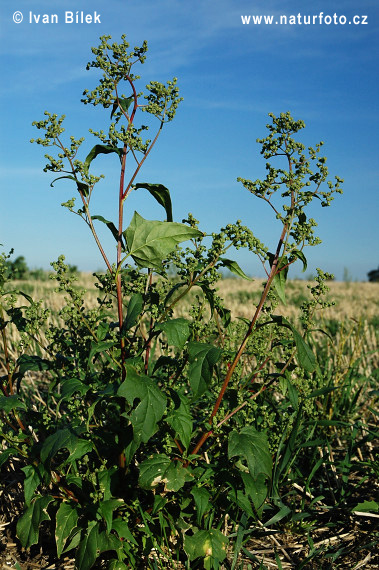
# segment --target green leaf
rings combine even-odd
[[[117,499],[113,498],[113,499],[104,500],[100,502],[98,509],[99,514],[101,515],[104,520],[106,524],[108,534],[111,531],[112,527],[113,512],[119,507],[125,503],[122,499]]]
[[[200,557],[204,558],[204,567],[209,568],[210,559],[213,559],[219,563],[225,559],[228,540],[219,530],[212,529],[210,530],[201,530],[196,532],[191,536],[185,534],[184,539],[184,548],[190,560],[193,560]]]
[[[113,520],[112,527],[112,529],[116,531],[119,537],[122,538],[135,545],[138,546],[138,544],[131,532],[126,521],[125,521],[120,518],[116,518],[118,519]]]
[[[364,502],[357,504],[352,510],[352,512],[368,512],[366,513],[372,512],[379,513],[379,503],[375,501],[364,501]]]
[[[177,435],[180,439],[185,449],[188,449],[191,439],[193,424],[192,416],[190,412],[190,408],[188,402],[181,401],[179,407],[172,412],[166,419],[167,423],[173,428]]]
[[[146,220],[136,212],[135,213],[129,226],[124,233],[128,249],[128,253],[139,267],[151,268],[161,270],[162,266],[162,261],[175,249],[176,245],[189,239],[199,237],[203,235],[199,230],[189,227],[183,224],[172,222],[150,221]]]
[[[138,443],[142,440],[145,444],[158,429],[157,423],[162,417],[166,409],[167,401],[165,397],[161,391],[151,379],[144,375],[139,375],[131,365],[126,365],[126,377],[124,381],[118,389],[117,395],[123,397],[128,401],[130,405],[133,405],[135,399],[139,399],[140,402],[130,415],[130,420],[133,426],[134,440]]]
[[[28,355],[24,354],[19,357],[17,361],[18,369],[18,374],[23,377],[26,371],[42,371],[47,370],[51,368],[51,364],[48,360],[40,358],[39,356],[33,355]]]
[[[228,454],[229,458],[236,456],[244,458],[247,462],[248,469],[253,478],[257,479],[260,474],[264,474],[268,477],[271,477],[272,469],[272,460],[266,434],[261,432],[256,431],[254,427],[250,426],[246,426],[239,431],[241,432],[234,431],[230,433],[228,445]]]
[[[141,183],[136,184],[132,187],[136,190],[140,188],[146,189],[166,211],[167,219],[168,223],[173,221],[172,210],[172,206],[170,194],[169,190],[161,184]]]
[[[134,97],[132,94],[132,96],[116,100],[113,105],[111,114],[110,118],[111,120],[113,116],[119,106],[120,105],[122,109],[125,113],[127,113],[130,106],[134,101]]]
[[[189,378],[191,387],[194,393],[195,397],[201,396],[207,389],[211,381],[214,366],[221,357],[222,351],[218,348],[210,344],[194,342],[190,342],[188,346],[189,352]]]
[[[303,338],[297,330],[291,327],[296,345],[298,359],[300,366],[310,373],[314,371],[316,367],[316,359],[310,347],[306,343]]]
[[[253,279],[247,276],[240,267],[237,262],[229,259],[223,258],[219,258],[222,263],[224,267],[225,267],[234,274],[246,280],[253,281]]]
[[[63,381],[61,385],[61,399],[63,400],[70,399],[75,393],[79,393],[80,396],[84,396],[89,390],[89,386],[86,385],[77,378],[70,378]]]
[[[257,478],[254,478],[248,473],[241,471],[241,476],[244,483],[246,493],[250,496],[251,499],[258,514],[262,513],[264,502],[267,496],[268,492],[268,486],[266,481],[267,477],[265,473],[260,473]]]
[[[87,156],[84,165],[84,170],[86,175],[88,175],[90,165],[93,160],[100,154],[104,154],[115,153],[119,156],[120,160],[121,160],[123,149],[115,147],[111,145],[104,145],[96,144]]]
[[[143,308],[143,304],[144,304],[142,295],[140,293],[136,293],[130,298],[127,309],[127,314],[122,327],[122,332],[124,333],[132,328],[136,324],[141,313]]]
[[[68,179],[72,180],[77,184],[77,188],[79,192],[83,194],[86,198],[88,196],[89,192],[89,187],[88,185],[77,180],[74,176],[70,175],[64,175],[66,176],[61,176],[53,180],[50,185],[52,187],[54,186],[54,182],[61,179]]]
[[[126,570],[130,567],[123,563],[123,562],[116,560],[111,560],[107,568],[109,570]]]
[[[42,462],[50,461],[60,449],[66,448],[70,452],[69,461],[71,462],[81,457],[92,450],[93,444],[89,441],[80,438],[69,428],[64,428],[59,430],[58,430],[53,434],[47,437],[42,446],[40,454]]]
[[[303,252],[299,250],[293,250],[291,253],[291,255],[301,260],[303,264],[303,267],[302,272],[305,272],[307,268],[307,260]]]
[[[17,409],[21,409],[26,410],[27,408],[24,402],[17,395],[7,396],[0,395],[0,410],[6,412],[4,413],[8,413],[13,410]]]
[[[30,505],[26,510],[17,523],[17,535],[23,547],[28,548],[34,544],[37,544],[39,539],[39,531],[41,523],[46,520],[50,520],[50,517],[47,512],[48,505],[54,500],[50,495],[38,497],[32,501]]]
[[[210,493],[203,487],[196,487],[190,492],[194,498],[196,507],[196,522],[200,527],[202,518],[209,509],[211,505],[210,502]]]
[[[26,506],[29,506],[34,493],[38,486],[42,481],[42,476],[39,467],[33,464],[34,465],[28,465],[20,469],[25,473],[24,488],[24,492],[25,502]]]
[[[164,454],[156,454],[141,463],[139,467],[140,470],[139,481],[140,486],[145,489],[150,489],[155,487],[159,484],[164,483],[165,487],[165,491],[177,491],[184,486],[189,471],[178,461],[172,461]]]
[[[189,336],[190,332],[189,323],[185,318],[176,318],[159,324],[157,328],[165,333],[167,338],[168,345],[176,347],[182,349]]]
[[[111,232],[116,241],[117,243],[119,238],[118,232],[113,222],[106,220],[103,216],[99,215],[94,215],[93,217],[92,215],[92,220],[98,220],[105,224]]]
[[[78,516],[77,509],[66,502],[62,502],[56,514],[56,524],[55,537],[57,548],[57,555],[59,559],[61,555],[66,541],[75,527],[77,526]]]
[[[99,524],[92,520],[88,525],[88,526],[85,532],[83,532],[83,536],[76,554],[75,561],[77,570],[90,570],[98,557],[99,545]]]

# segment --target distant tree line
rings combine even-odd
[[[48,275],[47,271],[41,268],[35,269],[30,269],[27,264],[26,260],[24,256],[19,256],[13,260],[8,259],[6,262],[6,265],[8,269],[8,273],[13,279],[22,280],[26,280],[30,279],[41,280],[47,279]],[[78,268],[74,265],[69,265],[69,271],[72,273],[78,273]]]

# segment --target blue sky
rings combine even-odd
[[[314,207],[312,214],[319,223],[318,232],[323,244],[306,250],[311,274],[318,266],[342,279],[345,267],[353,279],[366,280],[367,271],[378,267],[378,80],[379,8],[376,0],[330,2],[226,0],[194,0],[190,3],[177,0],[63,0],[14,0],[0,3],[0,61],[2,76],[0,87],[1,150],[0,159],[0,241],[6,251],[13,247],[16,255],[24,255],[30,267],[46,267],[63,252],[70,263],[85,271],[101,269],[104,264],[84,223],[59,205],[76,194],[71,184],[63,180],[50,189],[51,174],[42,172],[45,162],[43,148],[28,142],[39,133],[30,123],[43,117],[43,111],[66,115],[66,135],[85,136],[83,160],[96,141],[87,129],[104,127],[105,111],[80,104],[82,90],[95,84],[95,71],[85,71],[86,62],[93,58],[89,48],[98,44],[99,35],[110,34],[116,42],[124,32],[132,46],[149,41],[148,61],[139,69],[145,84],[153,79],[164,82],[176,75],[183,100],[174,121],[166,126],[137,181],[162,183],[171,191],[176,222],[192,211],[204,231],[211,232],[240,218],[268,246],[273,248],[281,231],[270,210],[235,181],[238,176],[251,179],[264,178],[265,166],[256,139],[266,136],[267,114],[290,111],[295,118],[304,120],[307,128],[301,132],[301,140],[308,146],[323,140],[330,174],[344,177],[344,196],[337,196],[331,208]],[[317,15],[322,11],[324,16],[366,16],[367,24],[242,25],[241,15]],[[107,175],[94,196],[93,213],[116,220],[117,194],[116,158],[97,157],[95,171]],[[126,222],[135,209],[147,219],[161,219],[161,209],[146,192],[134,192],[126,207]],[[65,24],[65,11],[100,14],[101,24]],[[261,266],[247,252],[237,251],[234,256],[249,275],[262,276]],[[59,24],[29,23],[29,14],[58,14]],[[110,256],[114,258],[112,238],[100,230]],[[25,20],[17,25],[12,19],[14,12],[21,11]],[[302,276],[300,263],[291,276]]]

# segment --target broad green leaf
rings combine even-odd
[[[68,179],[72,180],[77,184],[77,188],[79,192],[83,194],[86,198],[88,196],[89,192],[89,187],[88,185],[77,180],[74,176],[70,175],[64,175],[66,176],[61,176],[53,180],[50,185],[52,187],[54,186],[54,182],[61,179]]]
[[[102,500],[100,503],[98,509],[99,514],[102,516],[106,524],[108,534],[112,528],[113,512],[119,507],[125,503],[122,499],[118,499],[112,498],[114,499]]]
[[[146,189],[166,211],[167,219],[168,223],[173,221],[172,210],[172,206],[170,194],[169,190],[161,184],[142,183],[138,183],[132,187],[136,190],[140,188]]]
[[[140,471],[139,479],[139,483],[142,488],[149,489],[153,488],[159,484],[164,483],[166,491],[177,491],[184,486],[189,471],[178,461],[172,461],[164,454],[156,454],[141,463],[139,467]]]
[[[20,453],[15,449],[13,448],[9,448],[3,451],[0,451],[0,467],[7,461],[9,457],[13,455],[16,456]]]
[[[19,357],[17,361],[18,369],[18,375],[23,376],[26,371],[41,371],[50,369],[51,363],[47,360],[35,355],[28,355],[24,354]]]
[[[228,454],[229,458],[237,456],[245,459],[251,476],[255,479],[262,473],[271,478],[272,468],[272,460],[266,434],[261,432],[256,431],[254,427],[250,426],[246,426],[238,432],[234,431],[230,433],[228,445]]]
[[[42,462],[50,461],[60,449],[66,448],[71,453],[69,458],[70,462],[81,457],[93,449],[92,442],[80,438],[69,428],[63,428],[48,437],[43,443],[40,454]]]
[[[63,400],[70,399],[75,393],[79,393],[82,397],[89,391],[89,386],[86,385],[77,378],[70,378],[63,381],[61,385],[61,397]]]
[[[127,309],[127,314],[122,327],[122,332],[124,333],[129,330],[136,324],[141,313],[143,308],[143,304],[144,304],[142,295],[140,293],[136,293],[130,298]]]
[[[191,493],[194,498],[196,507],[196,517],[197,523],[200,527],[202,518],[207,511],[209,510],[210,506],[210,493],[203,487],[196,487],[192,489]]]
[[[9,413],[11,410],[20,409],[26,410],[27,408],[24,402],[20,399],[18,395],[5,396],[1,395],[0,396],[0,411],[4,411],[5,413]]]
[[[189,323],[186,319],[182,318],[177,318],[159,324],[157,329],[162,331],[166,334],[168,345],[176,347],[182,349],[189,336],[190,332]]]
[[[267,479],[266,474],[263,473],[259,474],[257,478],[254,478],[248,473],[241,471],[241,476],[244,483],[246,493],[250,496],[257,512],[262,513],[263,505],[268,493],[268,486],[266,480]]]
[[[34,544],[37,544],[39,539],[39,531],[41,523],[46,520],[50,520],[50,517],[47,512],[48,505],[54,500],[50,495],[38,497],[32,501],[30,505],[26,510],[17,523],[17,535],[23,547],[28,548]]]
[[[97,144],[92,148],[90,152],[87,156],[84,165],[85,173],[88,175],[89,168],[92,161],[100,154],[104,154],[115,153],[119,156],[120,160],[121,160],[123,149],[115,147],[111,145],[105,145]]]
[[[179,407],[172,412],[166,419],[167,423],[173,428],[186,450],[189,447],[191,439],[193,424],[192,416],[190,412],[189,404],[187,402],[181,401]]]
[[[146,443],[158,429],[157,423],[162,417],[166,409],[167,400],[161,391],[151,379],[144,375],[139,375],[132,366],[126,365],[126,378],[119,388],[117,394],[127,400],[132,406],[135,399],[139,399],[141,403],[130,413],[130,420],[133,426],[134,432],[134,440],[138,443],[142,441]]]
[[[136,212],[135,212],[129,227],[125,230],[124,234],[126,238],[128,253],[139,267],[151,268],[161,270],[162,266],[162,261],[175,249],[176,245],[189,239],[199,237],[203,235],[199,230],[189,227],[183,224],[172,222],[150,221],[146,220]]]
[[[25,473],[24,488],[24,492],[25,502],[26,506],[29,506],[34,493],[38,486],[42,481],[42,477],[39,469],[37,465],[32,464],[22,468],[21,470]]]
[[[82,539],[76,554],[75,561],[77,570],[90,570],[98,557],[99,545],[99,524],[92,520],[88,525],[86,531],[82,533]]]
[[[113,105],[111,114],[110,118],[111,120],[113,116],[116,111],[120,105],[122,109],[126,114],[130,106],[133,102],[134,100],[134,96],[132,95],[133,96],[122,98],[120,99],[115,101]]]
[[[116,518],[118,519],[113,520],[112,527],[112,529],[116,531],[119,537],[122,538],[135,545],[139,545],[138,544],[131,532],[126,521],[125,521],[120,518]]]
[[[352,512],[372,512],[379,513],[379,503],[375,501],[364,501],[364,502],[357,504],[352,510]]]
[[[201,396],[207,389],[211,381],[214,366],[221,357],[222,351],[218,348],[210,344],[194,342],[190,342],[188,346],[189,352],[189,378],[191,387],[194,393],[195,397]]]
[[[210,567],[207,563],[209,563],[211,558],[221,563],[225,558],[228,539],[218,530],[212,529],[210,530],[201,530],[196,532],[191,536],[185,534],[184,539],[184,548],[190,560],[194,560],[200,557],[204,558],[204,568]]]
[[[237,262],[229,259],[223,258],[219,258],[222,263],[224,267],[225,267],[234,274],[246,280],[253,281],[253,279],[247,276],[240,267]]]
[[[113,222],[110,221],[105,219],[103,216],[99,215],[94,215],[93,217],[92,215],[92,220],[98,220],[105,224],[111,232],[116,241],[117,243],[118,241],[118,232]]]
[[[78,518],[78,514],[76,508],[72,506],[66,502],[62,502],[56,514],[56,524],[55,537],[57,548],[57,555],[59,559],[61,555],[66,541],[77,524]]]
[[[91,347],[91,350],[89,354],[88,360],[89,364],[91,362],[94,355],[96,354],[105,352],[117,344],[118,344],[117,341],[111,340],[103,340],[98,342],[94,342]]]

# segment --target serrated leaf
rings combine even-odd
[[[135,399],[139,399],[141,403],[130,413],[130,420],[133,426],[134,440],[138,443],[142,441],[146,443],[150,438],[158,429],[157,423],[162,417],[166,409],[167,400],[161,391],[151,379],[143,375],[139,375],[132,366],[126,365],[126,377],[124,381],[118,389],[117,395],[123,397],[128,401],[130,405],[133,405]]]
[[[162,266],[162,262],[175,248],[177,244],[203,235],[200,231],[182,224],[171,222],[152,221],[146,220],[136,212],[135,212],[129,227],[125,230],[124,234],[127,243],[128,253],[139,267],[161,270]]]
[[[138,546],[138,544],[131,532],[128,526],[127,522],[119,518],[114,520],[113,519],[112,528],[112,529],[116,531],[119,537],[122,538],[135,545]]]
[[[211,381],[214,366],[221,357],[222,351],[218,348],[210,344],[194,342],[190,342],[188,346],[189,356],[189,379],[191,387],[194,393],[195,397],[201,396],[207,389]]]
[[[171,222],[173,221],[172,210],[172,206],[170,194],[169,190],[161,184],[142,183],[138,183],[132,187],[136,190],[140,188],[146,189],[166,211],[167,221]]]
[[[62,502],[56,514],[56,524],[55,537],[57,549],[57,555],[59,559],[61,555],[66,541],[77,524],[78,518],[78,514],[75,507],[66,502]]]
[[[364,502],[357,504],[352,510],[352,512],[368,512],[366,513],[372,512],[379,513],[379,503],[375,501],[364,501]]]
[[[6,396],[0,395],[0,411],[5,411],[3,412],[8,413],[13,410],[17,409],[21,409],[26,410],[27,408],[25,404],[20,398],[18,395],[16,395]]]
[[[47,437],[42,446],[40,454],[42,462],[51,461],[58,451],[66,447],[70,453],[69,458],[70,462],[81,457],[93,449],[92,442],[80,438],[69,428],[64,428]]]
[[[156,487],[159,484],[164,483],[166,491],[177,491],[184,486],[188,472],[188,470],[178,461],[172,461],[164,454],[156,454],[141,463],[139,468],[140,470],[139,483],[142,488],[149,489]]]
[[[90,570],[97,558],[99,547],[99,524],[92,520],[83,534],[76,554],[75,561],[77,570]]]
[[[106,225],[111,232],[117,243],[118,242],[118,237],[119,239],[118,232],[113,222],[106,220],[103,216],[99,215],[94,215],[93,217],[92,215],[92,220],[96,220],[100,221]]]
[[[209,530],[201,530],[196,532],[191,536],[185,534],[184,539],[184,548],[190,560],[194,560],[197,558],[201,557],[205,559],[204,564],[206,560],[211,558],[216,559],[218,563],[223,561],[226,556],[226,550],[228,542],[227,537],[223,535],[221,531],[214,529]]]
[[[177,348],[182,349],[189,336],[190,332],[189,323],[185,318],[176,318],[159,324],[157,328],[162,331],[166,334],[167,340],[169,346],[173,346]]]
[[[29,506],[34,493],[38,486],[42,481],[42,477],[38,466],[34,465],[27,465],[21,469],[25,474],[24,486],[24,490],[25,504]]]
[[[230,433],[228,445],[228,457],[231,458],[237,456],[245,459],[251,476],[255,479],[262,473],[271,478],[272,468],[272,460],[266,434],[255,430],[254,426],[246,426],[238,432],[234,431]]]
[[[48,505],[54,500],[50,495],[38,497],[32,501],[30,505],[25,512],[17,522],[17,535],[23,547],[28,548],[34,544],[37,544],[39,539],[39,531],[41,523],[46,520],[50,520],[50,517],[47,512]]]
[[[113,498],[113,499],[104,500],[100,502],[98,509],[99,514],[102,516],[106,524],[108,534],[112,528],[113,512],[125,502],[121,499],[117,499]]]
[[[86,198],[89,194],[89,187],[88,185],[77,180],[74,176],[70,175],[64,175],[66,176],[61,176],[53,180],[50,184],[51,187],[53,187],[55,182],[58,180],[63,179],[68,179],[72,180],[76,183],[78,191],[84,195]]]
[[[190,444],[193,426],[193,422],[188,403],[181,402],[179,407],[172,412],[166,419],[167,423],[173,428],[186,450]]]
[[[18,374],[22,377],[26,371],[42,371],[50,369],[51,363],[47,360],[35,355],[28,355],[24,354],[19,357],[17,361],[18,369]]]
[[[122,332],[124,333],[129,330],[136,324],[141,313],[143,308],[143,304],[144,304],[142,295],[140,293],[136,293],[130,298],[127,309],[127,314],[122,327]]]
[[[209,510],[210,506],[210,493],[203,487],[196,487],[192,489],[191,493],[194,498],[196,507],[196,522],[200,527],[202,518],[207,511]]]
[[[61,396],[62,400],[70,399],[75,393],[79,393],[80,396],[84,396],[89,390],[89,386],[86,385],[77,378],[70,378],[63,381],[61,385]]]
[[[250,496],[257,512],[261,514],[263,507],[263,505],[268,493],[267,477],[265,473],[259,474],[257,478],[254,478],[248,473],[241,471],[241,475],[245,488],[246,493]]]
[[[85,159],[84,168],[85,173],[88,175],[89,168],[92,161],[100,154],[104,154],[115,153],[119,156],[120,160],[121,160],[123,149],[115,147],[111,145],[105,145],[97,144],[92,148],[90,152]]]
[[[222,262],[223,266],[227,268],[229,271],[238,276],[246,280],[253,281],[253,279],[247,276],[240,267],[237,262],[229,259],[224,258],[220,258],[221,263]]]

